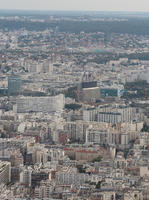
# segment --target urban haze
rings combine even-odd
[[[105,11],[144,11],[149,12],[149,2],[146,0],[98,0],[4,0],[0,0],[0,9],[28,10],[86,10]]]

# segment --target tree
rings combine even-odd
[[[68,109],[74,110],[78,110],[82,107],[81,106],[80,104],[65,104],[65,108]]]
[[[96,189],[100,189],[101,187],[101,181],[98,181],[97,185],[96,183]]]
[[[99,155],[98,157],[92,160],[92,162],[100,162],[102,160],[102,156]]]
[[[143,125],[143,129],[142,127],[141,132],[149,132],[149,124],[148,126],[145,122]]]

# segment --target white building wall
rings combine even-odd
[[[16,112],[19,113],[23,113],[32,111],[35,112],[51,112],[62,111],[64,107],[65,102],[63,93],[62,95],[61,93],[60,95],[47,97],[22,97],[17,99],[16,102],[16,106],[14,107]]]

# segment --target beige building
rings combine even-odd
[[[14,150],[11,155],[10,157],[11,165],[12,166],[19,167],[17,166],[23,165],[23,161],[24,162],[22,154],[18,151],[16,150]]]
[[[95,100],[100,98],[100,91],[99,87],[93,87],[91,88],[83,88],[83,101],[92,102],[96,101]]]
[[[141,167],[140,168],[140,177],[147,176],[149,176],[149,170],[148,166],[143,166]]]
[[[100,155],[100,152],[91,150],[80,150],[76,151],[76,160],[80,161],[78,160],[84,160],[91,161],[96,158]]]

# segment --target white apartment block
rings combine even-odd
[[[118,142],[119,134],[118,134],[115,132],[111,132],[103,130],[97,129],[87,129],[86,134],[86,143],[90,143],[104,145],[116,145]]]
[[[62,111],[64,107],[65,101],[64,96],[65,95],[61,94],[56,96],[42,97],[21,97],[16,100],[16,105],[14,107],[14,111],[18,113],[35,112],[42,112],[46,113],[53,112]]]
[[[31,177],[32,171],[29,169],[24,169],[20,174],[20,183],[25,185],[26,186],[30,187],[31,185]]]
[[[125,106],[116,106],[116,104],[113,108],[113,106],[109,106],[101,107],[97,109],[92,109],[84,110],[83,113],[83,120],[87,122],[97,121],[100,122],[105,122],[114,124],[118,123],[127,122],[132,122],[135,117],[135,110],[133,110],[133,108]]]
[[[102,130],[87,129],[86,134],[86,143],[95,143],[103,145],[101,144],[107,144],[108,140],[107,142],[108,137],[108,133],[106,131]]]
[[[105,112],[99,112],[97,116],[97,121],[100,122],[105,122],[113,124],[116,124],[121,122],[122,118],[120,113]]]
[[[65,173],[59,172],[57,173],[56,174],[56,180],[57,184],[62,184],[67,185],[71,184],[80,185],[84,183],[89,180],[89,176],[90,175],[86,174],[81,173],[83,174],[77,173]]]
[[[79,122],[67,122],[66,127],[65,125],[65,130],[68,131],[68,135],[69,139],[74,141],[77,140],[85,141],[86,129],[86,128],[89,126],[81,121],[77,121]]]

